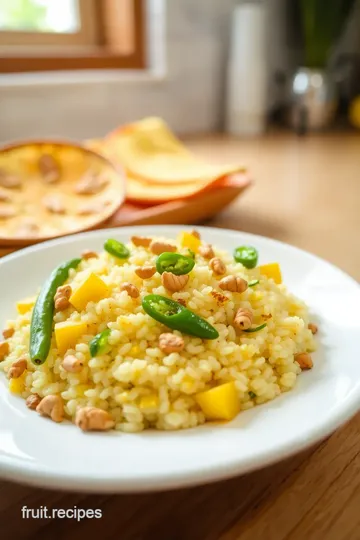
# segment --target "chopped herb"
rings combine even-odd
[[[248,392],[250,399],[255,399],[257,397],[255,393],[251,391]]]

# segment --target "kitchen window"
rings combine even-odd
[[[1,0],[0,7],[0,73],[6,73],[86,69],[140,69],[145,67],[144,33],[145,29],[145,0]]]

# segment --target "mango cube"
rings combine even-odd
[[[280,267],[278,263],[272,263],[268,264],[259,266],[260,274],[269,278],[272,278],[276,284],[281,284],[282,282],[282,277]]]
[[[84,310],[90,301],[97,302],[102,299],[107,297],[110,293],[108,287],[100,277],[93,273],[91,273],[79,287],[74,291],[69,300],[72,305],[79,311]]]
[[[240,402],[237,390],[234,382],[229,382],[200,393],[195,396],[195,400],[201,408],[206,418],[210,420],[232,420],[240,411]]]
[[[24,391],[25,387],[24,377],[22,376],[21,376],[17,378],[11,378],[9,382],[9,391],[15,394],[20,394]]]
[[[201,240],[189,232],[183,231],[178,237],[178,241],[181,247],[187,248],[194,252],[194,253],[198,253],[199,248],[201,244]]]
[[[16,305],[18,313],[22,315],[26,313],[32,309],[36,301],[36,297],[30,297],[22,300],[18,301]]]
[[[141,410],[148,410],[155,409],[158,407],[159,403],[159,399],[157,395],[155,394],[151,394],[146,396],[141,397],[139,406]]]
[[[54,329],[56,342],[58,350],[61,355],[65,353],[69,349],[74,348],[75,345],[79,338],[85,334],[89,331],[89,325],[83,322],[66,321],[64,322],[56,323]]]

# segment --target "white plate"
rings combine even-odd
[[[118,432],[85,434],[69,423],[55,424],[28,410],[21,398],[8,393],[5,376],[0,376],[0,477],[45,486],[87,491],[120,492],[151,490],[192,485],[238,475],[275,462],[303,449],[325,437],[356,413],[360,404],[360,288],[357,283],[336,268],[321,259],[290,246],[266,238],[225,230],[201,228],[203,239],[231,250],[236,246],[249,243],[259,249],[261,262],[279,261],[287,287],[309,304],[314,319],[319,325],[319,351],[314,355],[315,365],[312,371],[301,374],[295,389],[269,403],[241,413],[233,422],[220,425],[209,424],[195,429],[175,432],[143,432],[139,434],[123,434]],[[0,306],[0,327],[15,314],[14,305],[17,299],[31,295],[58,263],[78,255],[85,248],[101,249],[105,239],[111,236],[126,242],[131,234],[172,236],[185,227],[151,226],[98,231],[69,237],[34,246],[0,260],[1,301]]]

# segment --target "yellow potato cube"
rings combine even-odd
[[[148,410],[155,409],[158,407],[159,403],[159,399],[157,395],[155,394],[151,394],[146,396],[141,397],[139,406],[141,410]]]
[[[9,382],[9,391],[15,394],[22,394],[25,388],[24,376],[21,376],[17,378],[11,378]]]
[[[269,278],[272,278],[276,284],[281,284],[282,282],[282,277],[280,267],[278,263],[272,263],[268,264],[259,266],[260,274]]]
[[[201,240],[195,236],[188,232],[184,231],[178,236],[178,241],[181,247],[187,248],[194,252],[194,253],[198,253],[199,248],[201,244]]]
[[[234,382],[230,382],[200,393],[195,396],[196,401],[201,408],[207,419],[212,420],[232,420],[240,411],[240,402],[237,390]]]
[[[110,292],[108,287],[100,277],[93,273],[91,273],[87,279],[74,291],[69,300],[72,305],[79,311],[84,310],[90,301],[96,302],[108,296]]]
[[[89,331],[89,325],[82,322],[66,321],[64,322],[56,323],[54,329],[55,333],[55,337],[58,350],[61,355],[65,353],[69,349],[74,347],[79,338],[85,334]]]
[[[22,315],[26,313],[32,309],[36,301],[36,297],[30,297],[22,300],[18,301],[16,305],[18,313]]]

